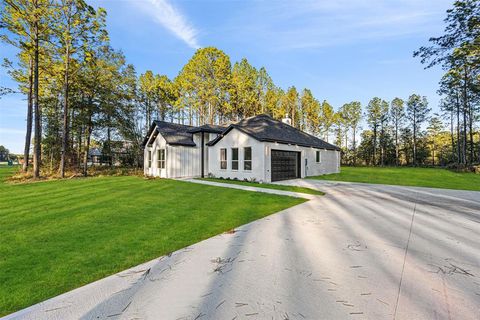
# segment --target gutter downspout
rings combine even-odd
[[[204,178],[204,144],[205,146],[204,139],[204,133],[202,130],[201,137],[201,178]]]

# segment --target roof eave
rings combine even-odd
[[[168,143],[168,142],[166,143],[170,146],[181,146],[194,147],[198,146],[194,143],[192,144],[184,143]]]

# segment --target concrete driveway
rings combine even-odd
[[[12,315],[13,319],[293,319],[480,319],[480,192],[454,191],[448,190],[296,180],[287,183],[319,188],[328,194],[239,228],[233,233],[223,234],[148,263],[89,285]]]

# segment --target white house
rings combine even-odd
[[[260,115],[247,118],[226,127],[207,125],[195,127],[159,121],[154,121],[144,141],[145,152],[144,157],[144,175],[168,178],[197,177],[211,176],[243,180],[251,180],[267,182],[306,177],[331,173],[338,173],[340,169],[340,149],[333,145],[289,125],[287,121],[283,122],[274,119],[267,115]]]

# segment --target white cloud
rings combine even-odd
[[[290,1],[278,0],[275,6],[271,6],[269,2],[260,1],[254,2],[251,7],[247,7],[234,18],[227,27],[217,29],[236,35],[239,42],[245,40],[260,44],[267,44],[273,50],[303,49],[328,47],[353,44],[368,41],[374,41],[426,34],[433,35],[438,31],[446,9],[450,4],[450,0],[437,0],[434,6],[430,0],[341,0],[319,1]]]
[[[188,21],[186,16],[168,0],[149,0],[145,2],[141,1],[132,1],[132,3],[138,4],[159,23],[192,48],[198,49],[200,46],[197,38],[198,32],[192,24]]]

